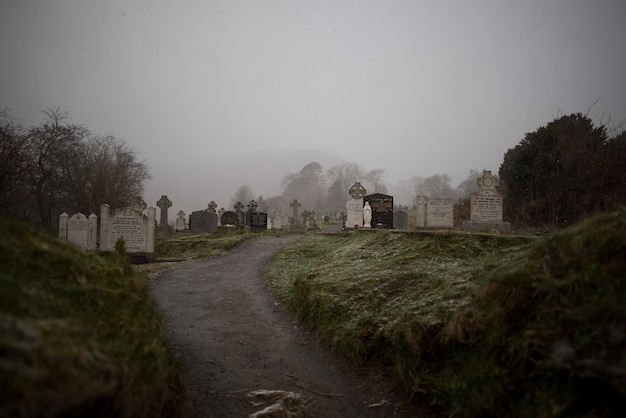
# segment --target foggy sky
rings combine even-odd
[[[317,149],[343,161],[357,162],[366,170],[385,169],[387,183],[445,173],[452,176],[454,186],[466,178],[471,169],[498,171],[505,152],[516,145],[525,135],[564,113],[586,112],[597,124],[611,119],[616,125],[626,119],[626,4],[623,0],[363,1],[275,1],[3,0],[0,4],[0,106],[28,128],[44,120],[41,110],[59,107],[69,114],[72,122],[86,126],[94,134],[112,134],[125,140],[149,166],[153,179],[147,183],[144,198],[152,207],[163,193],[174,202],[171,212],[203,209],[211,199],[224,207],[237,187],[249,183],[257,193],[268,197],[280,193],[280,184],[273,180],[303,167],[298,161],[267,165],[268,175],[235,165],[235,156],[263,151]]]

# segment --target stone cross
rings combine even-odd
[[[298,202],[297,199],[293,199],[295,200],[289,205],[293,208],[293,221],[294,223],[298,223],[298,207],[302,206],[300,205],[302,204]]]
[[[365,195],[366,191],[366,189],[362,186],[360,182],[355,182],[354,185],[349,188],[348,192],[352,197],[354,199],[360,199]]]
[[[241,212],[244,206],[241,202],[238,201],[235,205],[234,208],[235,209],[237,213]]]
[[[256,212],[257,204],[254,200],[252,200],[248,203],[247,207],[248,205],[249,212]]]
[[[218,205],[213,201],[211,201],[208,205],[208,210],[206,210],[210,213],[216,213],[216,209]]]
[[[163,226],[168,224],[168,213],[167,215],[168,208],[172,206],[172,202],[168,199],[166,195],[162,195],[161,199],[155,203],[157,204],[157,205],[160,209],[160,221],[159,225]]]

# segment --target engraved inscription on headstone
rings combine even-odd
[[[479,190],[471,194],[471,222],[502,222],[503,206],[503,198],[498,190],[499,180],[490,173],[492,172],[484,169],[482,178],[477,179]]]
[[[499,190],[499,180],[488,170],[484,170],[482,176],[477,181],[479,189],[471,194],[470,217],[471,221],[462,223],[462,229],[466,231],[475,232],[489,231],[506,232],[510,232],[511,227],[509,222],[503,222],[503,197]]]
[[[426,202],[426,219],[427,227],[448,228],[454,228],[454,200],[449,198],[428,198]]]
[[[141,210],[129,207],[116,209],[111,213],[108,203],[101,206],[100,227],[100,251],[113,251],[115,244],[120,237],[124,237],[126,253],[154,253],[155,225],[156,208],[148,208],[148,216],[143,215]]]

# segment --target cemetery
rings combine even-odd
[[[339,217],[339,221],[330,222],[330,217],[302,207],[302,203],[295,199],[289,203],[290,216],[283,216],[282,208],[269,208],[269,212],[258,210],[267,206],[261,196],[258,203],[253,199],[245,203],[238,200],[230,210],[219,207],[212,199],[204,210],[194,210],[187,216],[185,211],[178,210],[175,221],[169,222],[168,210],[175,204],[165,195],[155,202],[160,211],[157,224],[155,207],[150,207],[139,197],[133,198],[127,207],[112,208],[106,203],[101,205],[99,217],[92,213],[87,217],[79,212],[71,216],[63,212],[59,217],[59,238],[71,242],[86,251],[112,252],[118,239],[123,239],[126,252],[134,263],[150,262],[154,259],[155,242],[184,235],[242,232],[266,232],[279,231],[291,233],[357,231],[361,230],[378,231],[393,229],[398,231],[431,230],[457,230],[475,233],[511,233],[510,223],[503,221],[503,197],[499,190],[499,180],[486,169],[477,181],[477,190],[471,194],[471,210],[470,219],[457,225],[454,216],[454,199],[423,196],[416,196],[413,207],[394,206],[394,196],[381,193],[368,194],[361,182],[357,181],[347,190],[345,209]]]

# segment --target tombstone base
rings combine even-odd
[[[466,221],[461,224],[461,230],[468,232],[493,232],[497,231],[497,233],[511,233],[511,224],[508,222],[495,222],[491,223],[483,222],[476,222]]]

